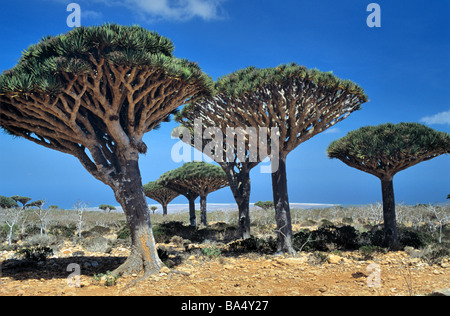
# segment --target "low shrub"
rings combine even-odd
[[[316,230],[311,232],[307,230],[294,234],[293,239],[293,245],[296,250],[317,251],[344,250],[355,250],[359,248],[359,233],[353,226],[347,226],[337,227],[333,225],[327,225],[321,227]]]
[[[51,248],[45,247],[29,247],[27,248],[23,248],[17,251],[17,252],[23,259],[31,261],[36,262],[46,261],[47,258],[53,255],[53,251]]]
[[[125,240],[131,237],[130,229],[129,229],[128,225],[124,225],[117,233],[117,239],[121,240]]]
[[[262,238],[258,238],[252,235],[249,239],[239,240],[230,243],[228,249],[230,252],[239,253],[257,252],[260,253],[271,254],[275,252],[277,248],[277,243],[276,239],[271,236],[266,239]]]
[[[48,233],[52,235],[57,237],[68,238],[72,238],[75,234],[75,233],[78,229],[76,225],[73,223],[71,223],[67,225],[59,225],[51,226],[48,231]]]

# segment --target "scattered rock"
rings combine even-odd
[[[331,254],[327,256],[327,262],[330,264],[339,264],[343,258],[337,255]]]

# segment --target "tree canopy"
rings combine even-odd
[[[144,188],[144,192],[146,196],[158,202],[162,205],[163,209],[163,215],[167,215],[167,205],[174,199],[180,195],[181,194],[175,191],[174,191],[169,188],[162,185],[158,184],[155,182],[149,182],[143,186]]]
[[[167,172],[161,175],[157,182],[159,184],[165,185],[170,182],[173,183],[190,188],[200,195],[204,195],[229,185],[224,171],[220,167],[204,162],[189,162],[176,169]]]
[[[123,26],[112,24],[76,28],[66,34],[44,37],[38,44],[32,45],[24,51],[17,65],[0,76],[0,126],[13,135],[20,136],[44,146],[75,155],[89,171],[104,182],[108,180],[95,167],[110,169],[117,168],[116,150],[129,146],[144,154],[148,148],[142,141],[142,135],[156,127],[188,98],[195,98],[212,92],[212,80],[200,70],[196,63],[173,57],[173,43],[167,38],[138,26]],[[85,148],[89,149],[94,161],[85,152]]]
[[[397,173],[423,161],[429,160],[443,154],[450,153],[450,135],[444,132],[440,132],[418,123],[404,123],[396,124],[389,123],[376,126],[367,126],[351,132],[343,138],[333,141],[329,146],[327,151],[329,158],[336,158],[350,166],[378,177],[379,178],[392,177]]]
[[[200,198],[202,223],[206,225],[206,196],[210,193],[220,189],[229,185],[227,177],[224,171],[218,166],[217,166],[203,162],[189,162],[180,167],[162,174],[156,183],[165,186],[186,196],[188,192],[195,199],[198,195]],[[196,214],[190,214],[191,218],[191,226],[193,221],[192,218]],[[190,206],[190,212],[192,212],[192,208]],[[192,200],[187,196],[190,201]]]
[[[0,196],[0,208],[15,208],[19,206],[15,200],[10,197],[2,196]]]

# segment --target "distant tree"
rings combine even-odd
[[[255,203],[255,206],[262,208],[264,210],[268,210],[274,208],[274,204],[273,201],[268,201],[262,202],[264,201],[259,201]]]
[[[150,209],[152,211],[153,215],[157,209],[157,207],[155,206],[151,206]]]
[[[14,207],[16,208],[6,208],[4,211],[6,212],[3,214],[4,218],[3,219],[9,228],[8,241],[8,245],[12,246],[12,238],[14,230],[14,228],[18,226],[16,225],[22,220],[24,213],[24,208],[18,207]]]
[[[17,65],[0,76],[0,126],[10,134],[21,137],[48,148],[75,156],[89,173],[111,188],[127,216],[133,246],[129,258],[112,273],[116,274],[145,272],[145,276],[159,272],[163,264],[158,256],[151,226],[150,215],[142,187],[141,174],[139,168],[139,155],[148,152],[142,137],[166,120],[190,98],[212,93],[212,79],[203,73],[196,63],[173,56],[174,45],[169,39],[138,26],[124,26],[112,24],[105,24],[100,26],[78,27],[63,35],[45,37],[37,44],[31,46],[23,52]]]
[[[21,203],[22,204],[22,208],[25,208],[26,204],[32,199],[29,197],[25,197],[17,195],[12,196],[10,197],[17,202]]]
[[[149,182],[143,186],[145,195],[150,198],[160,203],[163,209],[163,216],[167,216],[167,207],[170,202],[181,194],[155,182]]]
[[[4,196],[0,196],[0,208],[5,208],[3,209],[10,208],[14,208],[19,207],[19,206],[16,201],[9,197]]]
[[[99,210],[100,209],[104,211],[109,213],[113,210],[117,210],[115,209],[117,208],[111,205],[105,204],[103,204],[99,206]]]
[[[49,208],[47,209],[55,210],[59,209],[59,206],[57,205],[51,205],[47,207]]]
[[[77,216],[78,236],[80,239],[82,236],[82,231],[84,223],[84,216],[88,205],[85,202],[79,201],[78,200],[74,206],[74,207]]]
[[[398,245],[398,235],[395,208],[395,203],[393,183],[393,178],[397,173],[421,162],[429,160],[444,154],[450,153],[450,135],[444,132],[438,132],[424,125],[415,123],[401,123],[396,125],[388,123],[376,126],[367,126],[351,132],[346,136],[331,143],[327,150],[329,158],[337,158],[349,166],[376,176],[381,180],[383,204],[384,232],[385,245],[395,249]]]
[[[49,209],[44,210],[45,201],[43,200],[39,200],[32,202],[27,205],[30,208],[37,208],[32,210],[38,217],[40,224],[40,235],[42,236],[45,229],[46,232],[47,228],[48,216],[50,212],[53,209],[47,208]]]
[[[200,197],[201,215],[201,222],[203,225],[207,225],[206,205],[206,199],[208,194],[225,187],[229,185],[227,177],[223,170],[217,166],[203,162],[188,162],[181,167],[165,173],[157,180],[157,183],[176,191],[178,187],[191,190]],[[195,208],[194,210],[194,219],[195,217]],[[190,214],[190,215],[192,219],[192,214]]]

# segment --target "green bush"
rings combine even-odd
[[[211,247],[203,248],[202,251],[204,255],[210,258],[216,258],[221,256],[221,251],[220,249],[213,246]]]
[[[124,225],[117,233],[117,239],[124,240],[125,240],[131,237],[130,229],[129,229],[128,225]]]
[[[78,229],[76,225],[73,223],[66,225],[57,225],[50,227],[48,233],[52,235],[57,237],[68,238],[72,238],[75,234]]]

